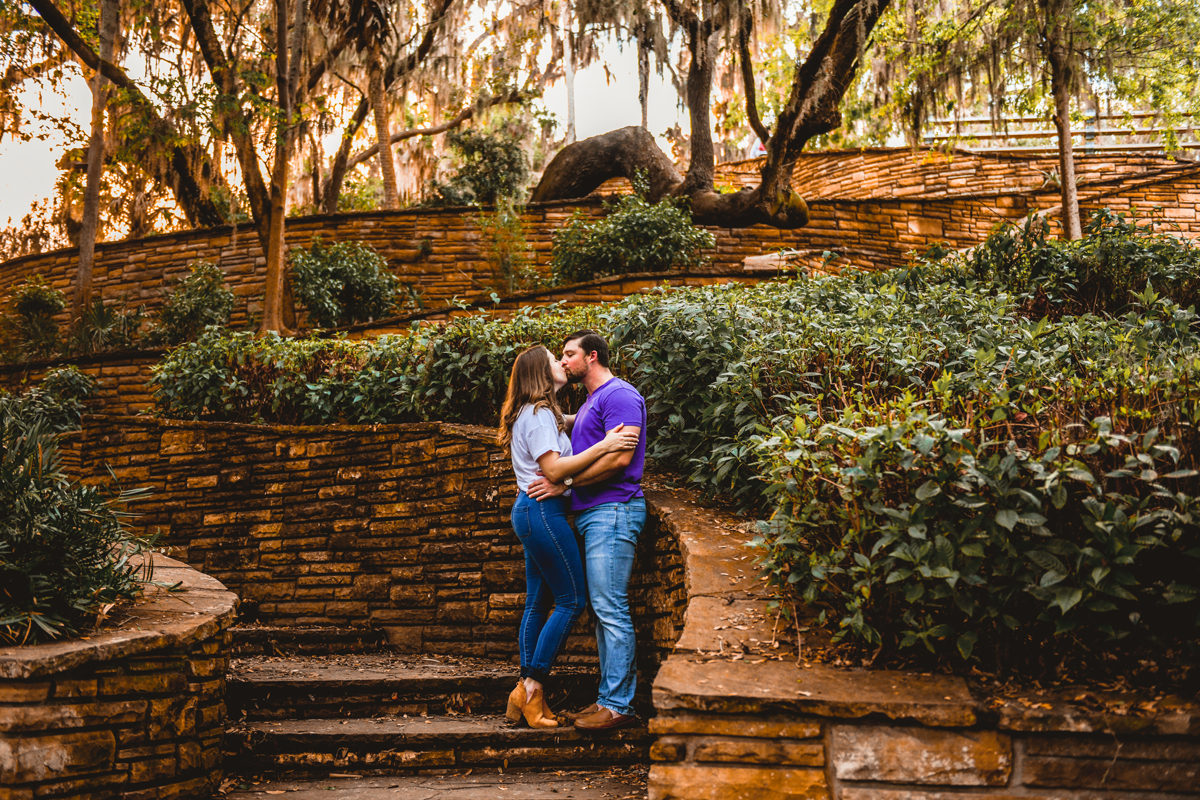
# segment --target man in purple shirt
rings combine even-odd
[[[601,675],[597,703],[577,714],[566,714],[583,731],[607,731],[635,723],[632,703],[636,687],[635,637],[628,599],[628,586],[632,572],[637,541],[646,521],[646,506],[640,484],[644,468],[646,441],[646,411],[644,399],[633,386],[611,374],[607,342],[594,331],[584,330],[573,333],[564,341],[562,363],[570,382],[584,384],[589,397],[573,418],[567,416],[573,452],[582,452],[619,424],[642,434],[636,449],[607,454],[575,477],[555,486],[542,478],[530,485],[526,493],[534,499],[561,494],[571,488],[577,527],[584,539],[586,572],[590,602],[593,610]]]

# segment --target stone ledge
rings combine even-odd
[[[101,631],[87,638],[29,646],[0,648],[0,679],[20,679],[50,675],[90,663],[119,659],[161,649],[183,647],[212,636],[232,624],[236,613],[238,599],[218,581],[164,555],[154,554],[154,579],[167,584],[180,583],[181,593],[150,586],[142,600],[136,603],[118,629]]]

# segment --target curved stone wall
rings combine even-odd
[[[155,555],[155,580],[182,586],[177,592],[149,586],[145,597],[102,631],[71,641],[0,649],[0,796],[15,798],[207,798],[220,786],[226,669],[237,599],[218,582],[172,559]]]
[[[979,244],[996,223],[1055,207],[1060,200],[1049,178],[1055,168],[1047,159],[894,149],[802,154],[793,183],[810,201],[811,225],[792,232],[761,226],[738,229],[710,227],[717,245],[707,254],[718,271],[740,272],[745,258],[791,249],[806,253],[799,263],[820,266],[827,251],[842,254],[838,266],[875,269],[903,266],[910,251],[920,251],[937,241],[959,249]],[[305,246],[317,235],[332,240],[360,240],[380,250],[397,276],[421,295],[426,309],[440,308],[453,299],[486,300],[494,290],[505,295],[508,283],[485,258],[477,210],[458,207],[289,218],[286,235],[289,246]],[[232,323],[239,327],[260,314],[266,264],[252,229],[228,226],[97,245],[94,269],[95,288],[100,297],[155,311],[169,282],[185,275],[192,260],[208,260],[220,265],[237,298]],[[1079,156],[1081,208],[1085,215],[1101,207],[1136,208],[1142,216],[1161,206],[1161,219],[1187,236],[1200,236],[1200,165],[1143,155]],[[521,217],[537,271],[548,276],[553,234],[576,213],[594,220],[605,214],[602,197],[594,196],[577,201],[530,205]],[[69,291],[78,259],[77,250],[63,250],[0,263],[0,294],[34,273],[61,289]],[[723,184],[730,188],[757,181],[757,161],[722,166]]]
[[[523,607],[524,559],[508,518],[516,492],[508,460],[494,443],[495,430],[437,423],[365,426],[261,426],[86,415],[82,431],[65,442],[66,459],[85,482],[108,482],[110,468],[121,486],[149,486],[154,490],[129,506],[137,515],[130,524],[157,535],[169,554],[220,580],[242,599],[242,619],[277,626],[381,627],[399,651],[508,658],[518,652],[515,631]],[[632,593],[640,639],[657,660],[672,646],[682,623],[682,576],[678,546],[660,527],[652,525],[641,541]],[[564,651],[567,662],[595,661],[595,639],[583,625],[577,626]]]

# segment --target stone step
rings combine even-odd
[[[386,654],[357,654],[353,655],[292,658],[258,656],[232,659],[227,679],[227,703],[232,719],[256,720],[377,717],[383,715],[469,713],[503,713],[508,695],[519,678],[519,668],[510,662],[462,657]],[[555,680],[548,698],[553,708],[568,709],[582,708],[595,700],[597,676],[593,669],[576,666],[556,667]]]
[[[263,800],[267,794],[287,794],[290,800],[497,800],[542,800],[553,797],[557,800],[646,800],[647,767],[637,765],[607,769],[524,771],[501,772],[481,769],[454,770],[441,774],[419,774],[370,777],[350,774],[316,778],[309,776],[285,780],[268,780],[232,775],[225,782],[225,800]]]
[[[232,651],[235,656],[296,656],[308,654],[318,655],[380,652],[391,648],[382,629],[359,627],[277,627],[251,625],[239,625],[232,628]]]
[[[227,731],[224,741],[228,769],[237,774],[345,774],[374,775],[446,770],[477,769],[516,770],[553,767],[589,768],[647,762],[651,737],[644,723],[604,735],[585,734],[569,726],[552,729],[533,729],[513,726],[502,716],[458,715],[264,721],[238,722]]]

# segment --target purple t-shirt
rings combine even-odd
[[[604,503],[625,502],[643,495],[640,484],[644,468],[647,436],[645,402],[639,392],[629,383],[618,378],[612,378],[593,392],[576,414],[571,434],[572,451],[579,453],[603,439],[608,431],[622,423],[641,428],[641,436],[630,463],[623,471],[602,482],[585,486],[576,486],[573,490],[572,508],[578,512]]]

